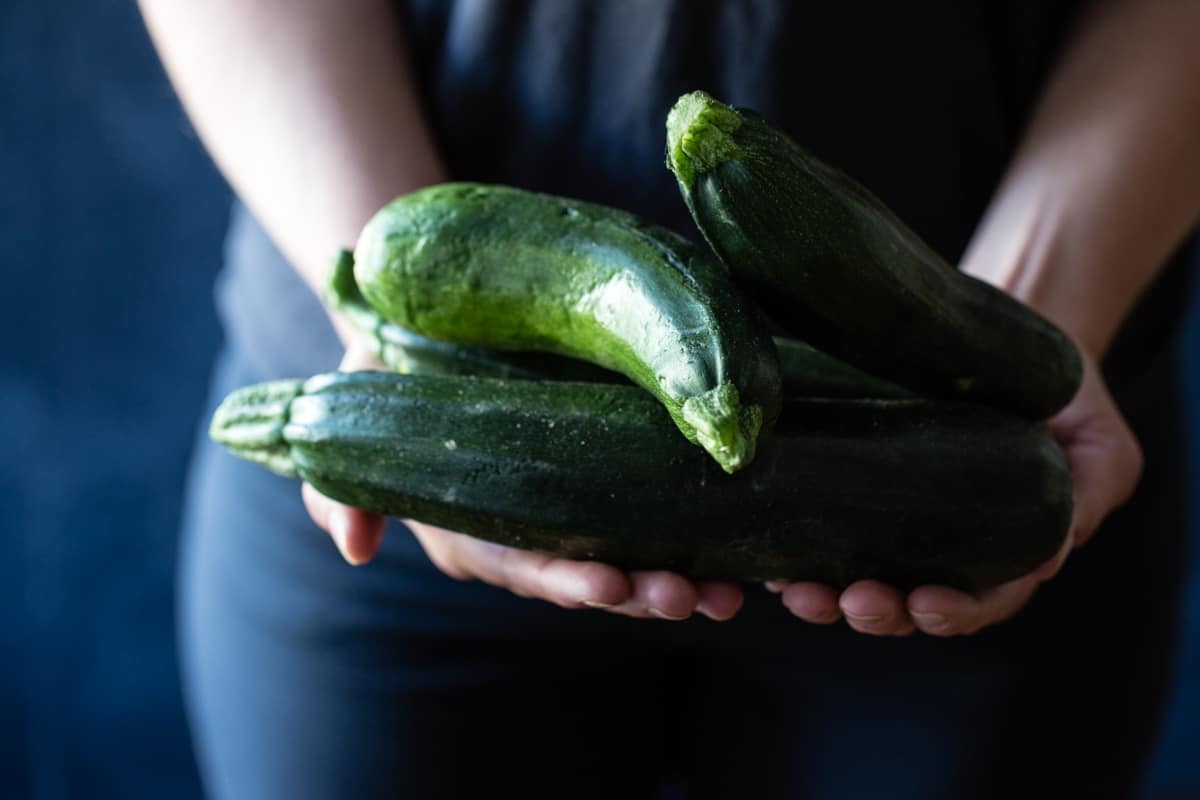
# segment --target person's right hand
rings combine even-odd
[[[1105,518],[1132,495],[1143,469],[1142,449],[1106,386],[1097,359],[1082,348],[1084,379],[1073,401],[1047,422],[1049,430],[1070,463],[1074,488],[1074,506],[1071,524],[1056,556],[1028,574],[975,595],[934,584],[920,587],[906,594],[874,580],[858,581],[839,593],[832,587],[806,582],[788,584],[773,582],[768,588],[780,592],[784,605],[802,620],[823,625],[845,618],[850,627],[863,634],[879,636],[907,636],[918,630],[936,636],[970,635],[1011,617],[1030,601],[1040,584],[1054,577],[1071,551],[1088,542]]]
[[[682,620],[697,612],[717,621],[729,620],[739,611],[743,599],[741,589],[735,584],[716,581],[693,581],[668,571],[622,571],[613,566],[597,562],[574,561],[546,554],[507,547],[411,520],[405,521],[435,566],[448,576],[460,580],[479,580],[522,596],[545,600],[566,608],[597,608],[632,617]],[[383,539],[385,518],[338,503],[305,483],[301,492],[308,511],[315,523],[330,534],[346,562],[355,565],[365,564],[375,556]],[[367,351],[350,348],[340,367],[342,371],[378,369],[382,367]]]

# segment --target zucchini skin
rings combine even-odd
[[[916,398],[912,392],[894,383],[865,372],[798,339],[776,336],[774,340],[780,362],[785,399],[818,398],[869,399],[885,399]]]
[[[626,569],[668,569],[699,578],[815,580],[840,587],[869,577],[907,588],[934,582],[974,591],[1023,575],[1056,553],[1072,517],[1072,484],[1065,457],[1040,425],[979,406],[920,400],[791,400],[752,465],[731,476],[679,437],[662,407],[636,386],[403,375],[378,372],[332,374],[247,387],[230,394],[214,416],[210,435],[239,455],[309,482],[334,499],[376,512],[412,518],[511,546],[610,563]]]
[[[729,472],[735,471],[751,461],[759,434],[768,431],[778,413],[782,393],[777,356],[765,324],[757,309],[742,297],[725,269],[708,260],[689,241],[664,229],[643,225],[629,213],[593,204],[501,186],[453,182],[429,187],[394,200],[367,223],[354,251],[354,275],[364,298],[387,319],[421,336],[468,346],[541,351],[580,359],[620,373],[659,398],[687,439],[702,446]]]
[[[927,394],[979,402],[1034,419],[1050,417],[1073,399],[1082,378],[1082,363],[1074,343],[1058,328],[997,288],[953,269],[863,186],[812,155],[752,111],[731,108],[699,91],[680,98],[668,117],[668,166],[674,173],[687,206],[708,243],[773,318],[790,333],[869,372]]]
[[[533,352],[496,350],[451,344],[415,334],[386,319],[365,300],[353,274],[353,256],[342,250],[334,260],[322,299],[328,307],[342,314],[385,366],[403,374],[458,375],[535,380],[562,380],[613,383],[628,382],[621,374],[576,359]],[[893,383],[866,373],[799,340],[777,336],[773,338],[779,360],[784,397],[867,398],[890,398],[913,397],[912,393]]]
[[[618,382],[625,379],[619,374],[584,361],[545,353],[502,351],[479,347],[471,347],[433,339],[412,332],[385,318],[366,301],[355,279],[353,254],[343,249],[334,258],[322,297],[325,305],[341,314],[371,348],[374,355],[388,368],[406,374],[461,375],[532,380],[553,378],[579,381]]]

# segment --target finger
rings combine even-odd
[[[908,611],[916,626],[925,633],[937,636],[950,636],[976,633],[986,627],[1011,617],[1027,603],[1036,590],[1040,582],[1036,575],[1030,574],[975,595],[942,586],[926,586],[914,590],[907,599]]]
[[[465,565],[459,563],[455,538],[458,534],[433,526],[406,519],[404,523],[413,534],[430,560],[439,571],[456,580],[468,581],[480,578],[474,571],[470,571]]]
[[[461,579],[478,579],[521,596],[542,599],[567,608],[590,607],[609,608],[623,603],[631,594],[630,580],[615,567],[595,562],[574,561],[536,552],[515,549],[416,522],[408,522],[409,526],[435,565],[450,576]]]
[[[346,372],[365,370],[381,370],[383,366],[372,352],[363,347],[351,346],[346,351],[338,368],[339,371]]]
[[[912,623],[903,598],[897,590],[878,581],[864,580],[852,584],[843,591],[839,599],[839,606],[849,625],[855,630],[865,634],[889,636],[902,634]]]
[[[675,573],[664,571],[638,571],[629,574],[633,589],[627,600],[609,610],[617,613],[639,618],[656,618],[674,621],[686,619],[696,610],[699,599],[696,587],[685,578]]]
[[[1072,441],[1067,450],[1075,488],[1075,506],[1072,520],[1071,535],[1074,546],[1078,547],[1087,542],[1108,514],[1123,503],[1132,495],[1141,473],[1143,458],[1140,447],[1127,427],[1121,422],[1120,429],[1105,435],[1081,432],[1076,440]]]
[[[302,498],[309,515],[317,525],[329,533],[342,556],[349,564],[357,566],[364,564],[374,558],[382,542],[386,521],[384,517],[339,503],[322,494],[306,482],[302,487]]]
[[[805,621],[816,624],[829,624],[842,619],[842,611],[838,604],[839,594],[834,588],[823,584],[808,582],[796,582],[784,586],[781,591],[781,598],[784,606],[796,616]]]
[[[1045,582],[1058,574],[1074,546],[1074,538],[1069,530],[1057,553],[1050,559],[1031,573],[1040,582]]]
[[[1070,404],[1048,422],[1049,431],[1060,444],[1069,461],[1074,485],[1074,507],[1070,535],[1074,546],[1080,546],[1090,539],[1105,517],[1132,495],[1143,468],[1143,455],[1137,440],[1112,398],[1094,361],[1085,355],[1083,380],[1080,390]]]
[[[697,600],[696,611],[715,621],[725,621],[734,617],[742,607],[743,601],[743,593],[737,585],[731,583],[719,581],[704,581],[696,584]]]

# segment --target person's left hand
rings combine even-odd
[[[1073,517],[1066,539],[1056,556],[1031,573],[975,595],[942,586],[922,586],[904,596],[894,588],[877,581],[859,581],[839,593],[834,588],[816,583],[767,583],[769,589],[780,592],[784,605],[795,615],[811,623],[830,624],[842,618],[857,632],[882,636],[904,636],[918,630],[937,636],[972,634],[1014,615],[1029,601],[1040,584],[1056,575],[1071,550],[1086,543],[1107,515],[1131,496],[1142,470],[1141,449],[1106,388],[1094,358],[1084,353],[1084,377],[1079,391],[1070,404],[1048,422],[1049,430],[1066,454],[1072,470],[1075,503]]]

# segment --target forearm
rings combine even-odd
[[[1084,348],[1098,357],[1103,354],[1126,314],[1200,216],[1200,26],[1200,3],[1165,0],[1111,0],[1099,3],[1081,25],[1050,82],[1015,157],[965,257],[963,269],[1007,289],[1066,329]]]
[[[141,10],[169,74],[199,134],[228,180],[311,287],[319,288],[336,248],[352,245],[368,216],[396,195],[444,179],[444,173],[422,117],[404,59],[398,24],[388,0],[211,0],[183,3],[172,0],[140,0]]]

